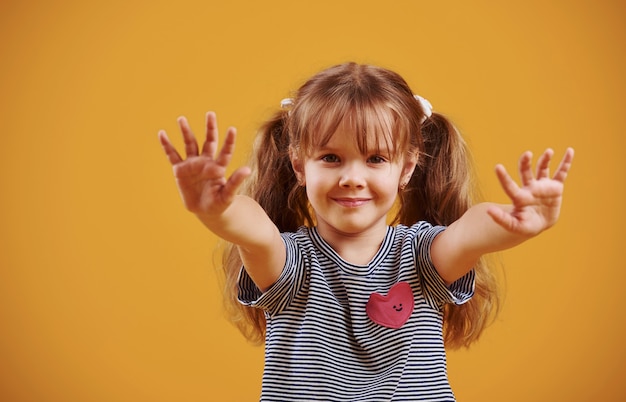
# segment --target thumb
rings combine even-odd
[[[223,188],[224,196],[228,199],[232,198],[236,193],[238,189],[244,181],[251,173],[251,169],[246,166],[236,169],[228,179]]]
[[[487,214],[492,218],[495,223],[507,230],[512,230],[514,225],[514,221],[510,213],[496,206],[490,206],[487,210]]]

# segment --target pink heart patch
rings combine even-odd
[[[413,292],[410,285],[406,282],[399,282],[392,287],[386,296],[375,293],[371,294],[369,300],[366,305],[366,310],[367,314],[372,321],[380,325],[390,328],[397,329],[402,327],[408,320],[413,312],[414,304]]]

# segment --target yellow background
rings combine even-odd
[[[320,68],[349,60],[379,64],[400,72],[416,90],[457,123],[472,147],[485,194],[494,201],[504,200],[492,170],[499,161],[514,170],[520,152],[554,147],[560,157],[567,145],[577,149],[574,167],[568,180],[561,222],[548,233],[500,256],[506,267],[506,297],[500,317],[473,349],[449,353],[449,375],[459,401],[621,401],[626,399],[624,307],[624,176],[626,7],[622,1],[595,0],[455,1],[291,1],[191,0],[163,1],[110,0],[105,2],[3,0],[0,9],[0,401],[254,401],[259,395],[263,349],[249,345],[224,319],[214,264],[216,240],[183,208],[155,133],[164,127],[180,145],[174,119],[184,113],[199,132],[206,109],[216,110],[222,127],[235,124],[241,132],[236,165],[246,158],[256,128],[289,93]]]

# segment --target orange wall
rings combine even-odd
[[[459,401],[625,401],[624,346],[625,311],[621,297],[626,271],[623,257],[625,133],[626,7],[620,1],[390,1],[122,1],[92,2],[61,0],[53,1],[2,1],[0,10],[0,401],[249,401],[258,398],[263,350],[247,345],[221,315],[219,288],[212,264],[216,240],[183,209],[155,134],[161,127],[174,134],[176,117],[185,113],[198,128],[207,109],[216,110],[223,127],[236,124],[241,134],[236,164],[245,159],[256,127],[302,80],[323,67],[348,60],[380,64],[401,72],[417,91],[457,122],[472,146],[485,193],[493,200],[504,200],[492,170],[499,161],[514,169],[518,155],[527,148],[539,152],[549,145],[561,154],[567,145],[578,151],[568,184],[561,223],[545,235],[501,256],[506,266],[506,299],[499,319],[472,350],[450,353],[450,378]]]

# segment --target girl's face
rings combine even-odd
[[[389,149],[386,141],[380,139],[379,143],[367,147],[376,151],[361,152],[354,138],[354,133],[340,126],[327,143],[316,147],[302,160],[292,156],[293,166],[301,185],[305,185],[309,202],[315,212],[320,235],[331,233],[352,236],[386,231],[386,218],[394,203],[401,183],[408,182],[417,162],[411,158],[392,158],[393,150]]]

